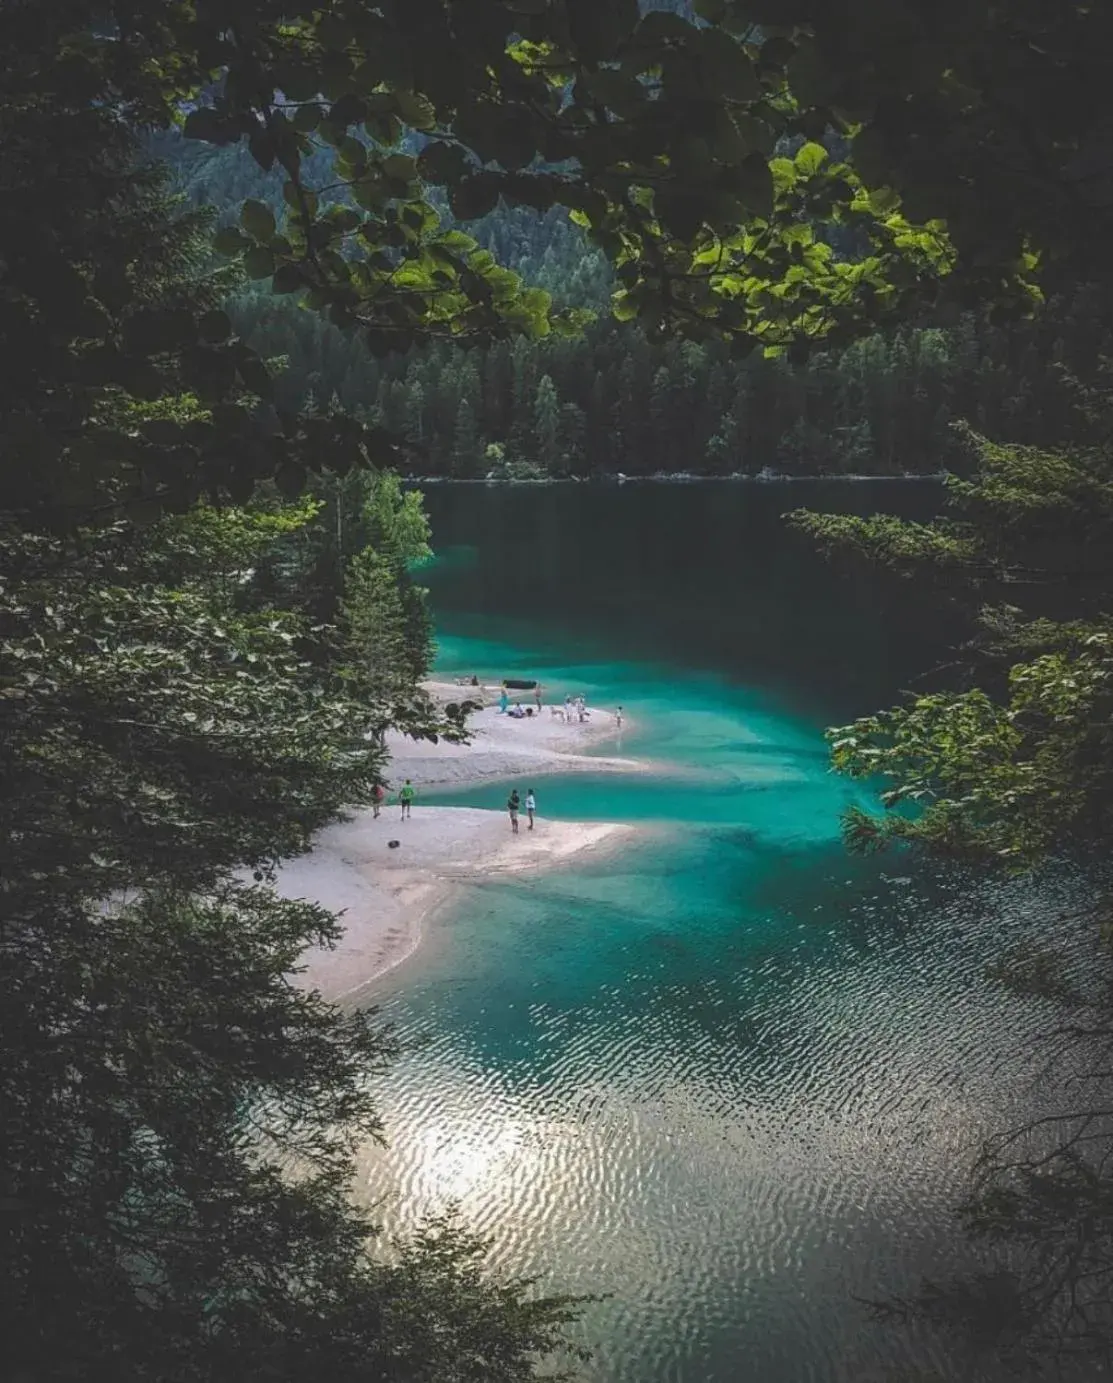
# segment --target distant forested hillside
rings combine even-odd
[[[517,340],[469,350],[431,346],[379,360],[320,316],[265,288],[245,287],[230,307],[240,329],[265,356],[284,360],[279,400],[290,407],[340,405],[362,418],[382,423],[407,441],[415,473],[471,477],[490,473],[645,474],[667,471],[753,474],[767,467],[787,473],[925,473],[957,462],[959,448],[950,424],[959,418],[1001,439],[1048,443],[1070,435],[1074,399],[1069,378],[1086,378],[1099,358],[1113,354],[1110,305],[1094,290],[1051,305],[1040,321],[1002,329],[972,315],[871,337],[841,352],[817,354],[803,367],[759,355],[733,360],[723,346],[651,342],[637,325],[617,322],[608,314],[612,280],[608,264],[560,208],[543,213],[501,206],[467,230],[497,257],[563,305],[591,309],[597,318],[578,339]],[[263,172],[245,150],[188,143],[169,133],[151,145],[190,202],[212,205],[221,217],[250,197],[281,205],[281,175]]]

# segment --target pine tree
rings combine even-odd
[[[560,406],[560,444],[562,469],[573,475],[583,475],[586,462],[586,418],[583,409],[575,403],[569,402]]]
[[[539,381],[534,402],[533,415],[534,454],[538,463],[546,473],[553,474],[562,469],[560,402],[551,375],[544,374]]]
[[[405,397],[405,434],[408,440],[419,446],[423,446],[426,441],[427,432],[426,423],[426,403],[424,386],[417,378],[407,382]]]
[[[395,562],[388,556],[367,548],[352,558],[348,566],[338,622],[345,677],[352,693],[374,711],[376,728],[384,727],[389,717],[389,709],[413,685],[407,643],[407,614],[399,587]]]
[[[457,408],[452,445],[452,474],[459,476],[473,475],[479,463],[479,437],[474,404],[470,397],[461,397]]]
[[[741,453],[740,432],[736,415],[733,410],[728,410],[721,418],[718,428],[707,444],[707,452],[708,460],[714,469],[722,473],[728,473],[743,470],[743,458]]]

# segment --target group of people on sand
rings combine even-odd
[[[399,791],[396,799],[401,808],[401,820],[411,819],[413,803],[417,792],[408,777]],[[523,808],[522,798],[516,788],[511,791],[507,801],[512,833],[519,834],[519,816]],[[536,798],[533,788],[529,787],[525,793],[524,808],[528,821],[528,829],[533,831],[536,817]],[[384,784],[380,783],[375,786],[372,796],[373,819],[379,819],[387,796]]]
[[[519,834],[519,816],[522,809],[522,800],[516,787],[511,792],[507,801],[507,808],[510,818],[512,834]],[[528,821],[528,829],[533,831],[536,812],[536,798],[532,788],[527,788],[524,805]]]
[[[519,817],[524,808],[530,830],[534,829],[536,810],[536,797],[532,787],[526,790],[524,801],[516,788],[511,791],[506,803],[513,835],[519,833]],[[551,708],[553,715],[562,717],[567,723],[576,720],[583,724],[590,716],[584,697],[567,695],[562,707],[555,705]],[[417,791],[408,777],[397,793],[396,801],[400,808],[402,821],[410,819]],[[533,707],[523,709],[520,702],[516,702],[514,708],[509,709],[509,694],[505,682],[501,687],[499,711],[513,718],[522,718],[533,715]],[[378,819],[387,800],[386,787],[380,783],[375,786],[372,796],[373,819]],[[538,714],[543,707],[543,689],[538,681],[533,692]],[[616,727],[621,730],[623,723],[623,707],[618,706],[615,715]],[[475,676],[470,679],[457,679],[465,684],[480,685]]]
[[[564,697],[563,705],[553,704],[550,708],[552,715],[570,723],[577,722],[582,724],[589,720],[591,713],[582,694],[574,697],[569,694]],[[504,682],[500,690],[499,713],[514,719],[531,718],[534,714],[534,706],[523,707],[521,701],[516,701],[511,708],[508,689]],[[542,685],[537,683],[532,693],[538,715],[544,706]],[[621,730],[623,723],[623,709],[620,705],[615,712],[616,727]]]
[[[396,800],[401,809],[401,820],[410,819],[413,803],[416,795],[416,791],[412,784],[411,780],[407,778],[398,793]],[[387,795],[385,786],[381,783],[377,783],[373,789],[372,798],[372,804],[373,819],[379,819],[383,805],[385,804]]]
[[[516,700],[512,709],[509,704],[509,691],[505,681],[500,687],[499,708],[499,713],[515,719],[521,719],[534,716],[534,706],[523,707],[520,700]],[[539,715],[543,705],[543,689],[539,682],[534,686],[533,698]]]

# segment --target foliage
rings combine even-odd
[[[548,475],[542,467],[529,461],[508,456],[506,448],[503,443],[492,443],[487,446],[485,455],[486,479],[505,480],[520,482],[545,480]]]
[[[855,551],[909,576],[928,577],[967,605],[978,629],[971,651],[977,685],[916,696],[906,705],[829,732],[835,768],[854,777],[887,779],[893,784],[881,799],[892,814],[881,820],[858,811],[847,818],[849,840],[864,849],[895,839],[919,841],[949,852],[1024,865],[1072,844],[1104,838],[1113,823],[1113,742],[1110,738],[1111,627],[1105,614],[1110,590],[1106,555],[1113,532],[1113,453],[1099,445],[1057,452],[994,444],[972,435],[978,470],[971,479],[951,479],[948,515],[927,525],[881,516],[869,518],[799,514],[793,520],[829,549]]]
[[[412,696],[415,683],[427,673],[430,660],[428,619],[424,617],[423,593],[419,593],[416,610],[408,595],[414,589],[401,578],[397,561],[369,547],[351,560],[339,611],[340,637],[348,653],[343,675],[361,700],[398,707],[399,703]],[[391,717],[397,722],[400,710]]]
[[[1113,453],[1094,391],[1085,388],[1076,446],[1054,450],[995,444],[968,433],[976,464],[972,476],[951,479],[945,513],[929,525],[893,519],[796,514],[792,520],[834,553],[863,557],[933,588],[968,612],[971,635],[951,673],[958,684],[908,697],[905,704],[829,732],[835,769],[882,785],[883,818],[856,810],[845,823],[851,846],[864,850],[904,841],[968,860],[1027,869],[1053,856],[1093,873],[1094,906],[1053,928],[1060,937],[1093,939],[1072,969],[1061,945],[1049,934],[991,966],[993,981],[1059,1011],[1060,1021],[1047,1042],[1045,1071],[1055,1076],[1047,1114],[988,1140],[962,1220],[985,1256],[984,1269],[879,1305],[883,1316],[959,1329],[1007,1358],[1017,1371],[1064,1358],[1107,1367],[1113,1357],[1113,1228],[1109,1160],[1110,940],[1101,868],[1113,823],[1113,724],[1109,552],[1113,511]]]
[[[484,1276],[479,1246],[445,1222],[383,1260],[366,1253],[373,1226],[347,1201],[352,1151],[360,1138],[380,1135],[372,1087],[391,1046],[367,1015],[345,1016],[291,981],[305,948],[337,940],[341,924],[316,905],[283,901],[265,883],[272,864],[306,848],[313,831],[368,797],[382,767],[381,732],[388,722],[434,736],[442,728],[414,690],[416,665],[394,558],[371,551],[358,558],[336,628],[310,627],[300,611],[275,605],[262,572],[315,522],[315,504],[240,511],[201,509],[140,529],[121,524],[61,537],[9,532],[0,579],[0,684],[6,732],[0,744],[5,869],[0,893],[3,1005],[6,1208],[11,1228],[3,1294],[16,1373],[172,1379],[303,1377],[520,1380],[533,1376],[536,1356],[557,1347],[574,1304]],[[422,532],[412,500],[379,506]]]
[[[111,24],[84,34],[82,63],[86,84],[125,100],[132,119],[164,128],[180,119],[182,97],[203,93],[184,121],[187,136],[219,145],[245,140],[262,168],[281,167],[289,211],[280,225],[265,204],[251,199],[218,243],[243,257],[247,272],[363,328],[376,350],[441,331],[457,337],[516,329],[542,333],[553,325],[544,295],[522,286],[457,230],[442,231],[425,186],[443,187],[457,219],[481,218],[497,203],[568,208],[618,266],[617,315],[736,335],[743,349],[847,331],[940,291],[1022,307],[1048,264],[1059,274],[1096,266],[1108,216],[1094,116],[1105,94],[1100,74],[1084,57],[1107,47],[1109,18],[1100,7],[974,5],[941,31],[936,10],[910,4],[894,19],[864,0],[837,14],[803,0],[708,0],[698,21],[667,10],[640,14],[634,0],[602,8],[574,0],[549,5],[384,3],[374,11],[353,2],[277,14],[259,0],[241,0],[230,10],[130,6],[122,21],[147,60],[141,85],[113,42]],[[1030,131],[1025,113],[1033,104],[1056,115],[1046,138]],[[848,250],[813,232],[816,221],[841,227]],[[320,149],[332,150],[327,178],[317,176]],[[346,200],[330,204],[321,194],[339,182]],[[830,131],[844,136],[833,155]]]
[[[446,203],[455,222],[481,220],[499,204],[543,212],[568,210],[615,267],[614,315],[641,318],[650,336],[679,329],[696,340],[722,336],[739,357],[756,348],[802,360],[816,342],[838,349],[853,335],[933,301],[989,302],[1005,314],[1028,308],[1044,290],[1103,276],[1109,217],[1101,139],[1105,79],[1088,56],[1109,48],[1106,7],[1037,3],[965,6],[941,29],[936,8],[910,3],[894,16],[866,0],[837,11],[802,0],[706,0],[695,19],[673,6],[640,13],[633,0],[601,7],[579,0],[537,4],[384,0],[375,10],[356,0],[278,12],[265,0],[238,0],[230,6],[72,1],[62,6],[10,6],[0,18],[0,44],[14,55],[0,82],[7,192],[0,231],[5,294],[0,330],[16,362],[0,399],[0,435],[13,469],[12,512],[51,512],[55,525],[184,507],[203,494],[244,500],[265,476],[296,494],[310,474],[393,460],[390,437],[335,413],[308,419],[267,404],[274,381],[219,308],[144,301],[158,275],[142,262],[143,227],[159,214],[132,159],[135,131],[175,129],[213,149],[242,145],[282,182],[280,209],[251,194],[215,240],[246,275],[355,329],[374,356],[439,337],[456,342],[579,330],[583,326],[437,212]],[[187,390],[200,407],[186,422],[162,415],[129,429],[103,417],[114,398],[159,406]],[[566,455],[576,458],[577,414],[568,414]]]
[[[404,489],[396,473],[386,472],[375,477],[364,505],[364,518],[368,526],[369,540],[378,548],[387,552],[404,564],[421,563],[432,555],[430,526],[422,506],[422,497],[420,491]]]
[[[422,476],[482,476],[488,442],[500,442],[522,460],[537,462],[536,391],[544,375],[552,380],[559,406],[557,475],[647,474],[683,470],[712,474],[757,473],[767,466],[787,474],[933,474],[945,467],[964,468],[964,452],[951,420],[968,417],[980,431],[1008,440],[1058,441],[1074,420],[1074,397],[1063,370],[1093,379],[1093,362],[1113,347],[1102,321],[1104,297],[1085,290],[1011,332],[970,316],[947,328],[904,329],[889,337],[871,336],[838,352],[817,352],[803,366],[755,355],[737,361],[721,343],[651,342],[637,324],[596,323],[576,339],[502,342],[468,351],[435,345],[379,361],[312,315],[259,295],[238,298],[230,308],[240,330],[263,354],[288,358],[275,390],[292,408],[301,408],[308,394],[335,398],[339,406],[396,436],[406,452],[402,465]]]
[[[391,1045],[367,1015],[345,1016],[295,980],[305,949],[337,940],[338,921],[310,903],[283,901],[268,884],[272,864],[306,849],[315,831],[368,798],[382,768],[381,736],[388,722],[414,734],[455,733],[413,685],[428,656],[428,624],[419,591],[399,585],[400,550],[416,554],[427,537],[418,502],[369,469],[368,431],[343,418],[271,412],[269,372],[237,336],[220,304],[233,276],[210,268],[204,222],[168,201],[157,176],[137,166],[130,125],[192,79],[166,39],[191,6],[150,6],[120,40],[110,6],[6,6],[1,13],[0,333],[7,348],[0,390],[0,437],[6,481],[0,505],[0,673],[3,874],[0,878],[0,1097],[5,1111],[3,1315],[13,1376],[182,1380],[304,1378],[523,1381],[560,1345],[574,1304],[482,1273],[479,1246],[447,1221],[413,1242],[374,1255],[373,1225],[348,1200],[354,1143],[379,1134],[373,1086]],[[347,483],[354,470],[394,578],[373,594],[406,612],[405,659],[387,686],[352,680],[377,648],[374,625],[346,628],[312,608],[315,595],[335,611],[340,585],[307,581],[329,512],[328,494],[302,495],[308,467]]]

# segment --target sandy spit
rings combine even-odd
[[[341,915],[345,933],[335,950],[307,950],[297,983],[320,991],[329,1002],[350,1003],[377,978],[409,957],[420,943],[425,923],[435,909],[452,899],[463,883],[476,878],[544,870],[601,849],[614,847],[634,834],[636,828],[627,825],[539,820],[531,833],[522,817],[519,834],[514,836],[506,813],[465,808],[415,807],[411,820],[401,822],[398,808],[392,805],[377,820],[365,810],[319,834],[310,853],[280,865],[276,878],[276,890],[284,897],[310,899]]]
[[[306,951],[295,982],[318,991],[332,1003],[358,1004],[371,983],[415,952],[431,913],[452,900],[467,882],[504,873],[528,873],[548,870],[630,838],[638,828],[621,824],[553,821],[540,816],[532,833],[523,816],[518,836],[512,834],[507,812],[421,805],[420,790],[411,820],[401,821],[395,793],[407,777],[417,789],[573,771],[642,773],[655,766],[643,760],[585,752],[608,742],[621,749],[621,731],[615,710],[591,709],[587,721],[567,721],[544,704],[539,715],[532,697],[521,694],[522,706],[534,704],[534,716],[518,720],[498,712],[498,686],[475,688],[431,680],[425,689],[440,702],[480,701],[483,706],[469,718],[470,744],[416,742],[395,733],[389,737],[391,795],[378,820],[366,809],[320,832],[308,854],[281,864],[274,885],[283,897],[312,900],[341,916],[345,931],[336,949]]]
[[[659,768],[648,760],[585,752],[610,743],[620,751],[622,734],[631,724],[626,716],[620,728],[615,711],[590,707],[588,720],[567,722],[554,714],[547,703],[538,715],[530,694],[521,693],[522,706],[534,706],[534,716],[520,720],[498,712],[498,687],[471,688],[430,681],[424,688],[440,701],[484,700],[484,706],[468,719],[471,741],[468,745],[415,741],[398,734],[388,735],[387,744],[392,757],[391,786],[396,790],[407,777],[416,787],[461,786],[472,782],[575,771],[641,773]]]

